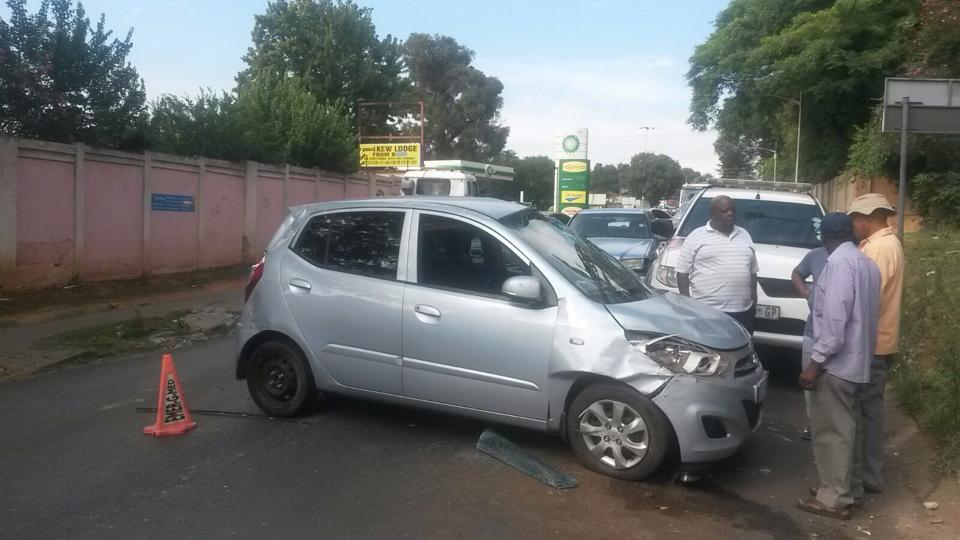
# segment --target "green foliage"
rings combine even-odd
[[[631,195],[644,198],[652,205],[656,205],[659,201],[674,195],[679,191],[684,182],[684,175],[679,163],[665,154],[640,153],[632,157],[628,168],[625,172],[624,183]]]
[[[244,59],[249,67],[236,78],[241,88],[263,77],[272,79],[292,77],[302,82],[307,91],[321,103],[340,101],[353,115],[356,101],[387,101],[404,95],[407,84],[402,75],[402,62],[399,43],[389,35],[382,39],[377,36],[369,8],[362,8],[350,0],[277,0],[269,3],[265,14],[256,16],[252,37],[253,44]]]
[[[960,335],[955,328],[955,307],[960,301],[960,275],[956,271],[956,259],[960,254],[960,231],[944,228],[909,234],[905,245],[907,261],[904,296],[903,331],[901,338],[901,354],[891,372],[894,392],[902,405],[938,442],[941,463],[954,474],[960,474],[960,355],[955,354],[960,347]]]
[[[920,0],[920,22],[917,37],[912,48],[914,52],[909,71],[910,76],[938,78],[954,78],[960,76],[960,4],[955,0]]]
[[[898,137],[894,134],[881,132],[881,109],[877,108],[872,118],[865,124],[855,129],[846,167],[846,173],[866,177],[886,176],[896,178],[899,159]]]
[[[132,28],[123,41],[112,37],[112,32],[106,29],[104,15],[93,28],[81,4],[74,7],[72,0],[44,0],[35,14],[26,13],[26,0],[6,0],[11,14],[9,21],[0,20],[0,133],[67,143],[81,142],[98,146],[131,149],[142,149],[146,117],[144,85],[137,72],[126,60],[132,46]]]
[[[616,165],[596,163],[590,175],[590,191],[593,193],[603,193],[619,195],[624,184],[625,174],[629,166],[622,163]]]
[[[843,169],[855,126],[868,121],[873,99],[881,95],[884,77],[899,73],[908,51],[908,42],[915,23],[915,1],[878,0],[734,0],[718,17],[714,33],[695,50],[687,78],[693,90],[690,123],[698,129],[716,128],[719,133],[718,145],[723,169],[741,169],[760,155],[750,146],[780,147],[782,162],[792,162],[796,139],[797,101],[802,94],[804,127],[801,136],[801,178],[820,182],[834,177]]]
[[[553,160],[546,156],[527,156],[517,161],[512,165],[515,170],[515,182],[520,189],[524,191],[524,197],[526,201],[530,201],[535,207],[541,210],[546,210],[552,205],[554,180],[555,176],[555,165]]]
[[[426,141],[425,156],[434,159],[461,159],[481,161],[490,160],[501,154],[510,129],[501,125],[499,116],[503,101],[501,95],[504,86],[498,79],[486,75],[472,65],[473,52],[446,36],[434,36],[413,33],[403,45],[403,53],[415,97],[424,101],[426,121],[425,134]]]
[[[339,103],[322,104],[295,79],[277,79],[270,76],[263,76],[246,85],[235,95],[203,92],[196,98],[163,97],[154,103],[150,129],[151,146],[159,151],[188,155],[197,155],[230,160],[247,159],[276,164],[290,164],[346,172],[356,171],[358,161],[357,150],[351,122],[346,111]]]
[[[166,95],[161,97],[152,104],[148,136],[149,145],[153,150],[182,155],[197,155],[230,160],[245,160],[243,153],[245,149],[241,139],[237,134],[240,129],[234,112],[236,104],[236,96],[225,92],[219,95],[208,90],[203,91],[195,98],[186,97],[182,98]]]
[[[930,222],[960,225],[960,172],[945,172],[935,173],[931,172],[921,174],[911,179],[912,199],[918,212]]]
[[[246,143],[248,159],[273,163],[287,163],[347,172],[355,171],[358,166],[359,157],[351,122],[345,109],[339,102],[322,103],[297,80],[292,78],[276,79],[272,77],[261,77],[240,90],[237,100],[238,121],[242,130],[239,134]]]

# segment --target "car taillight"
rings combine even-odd
[[[266,255],[265,253],[259,262],[252,266],[248,283],[245,290],[244,302],[247,302],[253,291],[263,275],[265,264]]]

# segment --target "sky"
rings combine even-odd
[[[357,0],[360,5],[371,8],[373,20],[381,37],[389,34],[402,40],[414,32],[450,35],[475,52],[475,66],[504,83],[502,120],[511,130],[507,147],[524,155],[552,155],[554,133],[580,127],[589,128],[589,159],[594,163],[627,162],[633,154],[645,151],[668,154],[686,167],[716,174],[717,160],[712,144],[716,134],[695,132],[687,124],[690,91],[684,78],[693,49],[711,33],[713,20],[728,0],[486,0],[470,2],[459,0]],[[129,58],[144,79],[149,99],[165,94],[194,95],[202,88],[231,89],[249,45],[255,15],[265,12],[267,0],[87,0],[82,2],[92,20],[106,13],[106,26],[122,37],[133,27],[133,49]],[[29,0],[27,8],[34,12],[40,0]],[[0,17],[6,19],[10,11],[0,5]]]

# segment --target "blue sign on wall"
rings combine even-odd
[[[194,212],[195,211],[194,196],[188,195],[153,193],[151,199],[151,209],[154,211]]]

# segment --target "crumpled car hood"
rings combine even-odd
[[[675,334],[690,341],[718,350],[732,350],[744,347],[749,343],[749,339],[742,327],[733,319],[717,309],[674,293],[668,293],[637,302],[606,305],[607,309],[618,323],[626,330],[666,335]]]
[[[589,240],[604,251],[617,259],[632,258],[645,258],[652,254],[651,246],[656,242],[652,239],[620,238],[603,237],[591,237]]]

